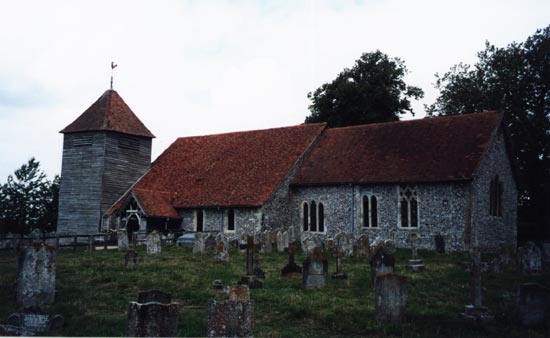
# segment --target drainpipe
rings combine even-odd
[[[351,227],[350,232],[353,234],[355,234],[354,217],[354,189],[352,184],[350,184],[350,189],[351,195],[350,193],[351,201],[351,207],[350,216],[351,220],[350,225]]]

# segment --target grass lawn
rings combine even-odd
[[[484,302],[495,316],[493,322],[477,325],[464,321],[459,315],[469,300],[469,276],[457,264],[469,257],[464,253],[441,254],[425,251],[419,251],[427,267],[426,271],[418,273],[407,273],[404,266],[410,255],[410,250],[398,250],[396,257],[396,272],[408,277],[407,310],[406,320],[401,325],[377,325],[374,319],[374,295],[368,262],[363,258],[356,257],[344,260],[344,270],[348,276],[348,280],[329,280],[328,288],[316,290],[301,290],[301,280],[280,278],[280,271],[287,262],[286,253],[262,254],[262,267],[267,275],[263,288],[250,290],[255,312],[255,337],[545,337],[545,329],[529,330],[518,327],[514,320],[514,300],[518,285],[530,281],[550,287],[550,274],[523,277],[513,267],[502,273],[484,273],[482,279]],[[56,303],[46,310],[49,314],[62,314],[66,319],[61,336],[124,336],[128,302],[137,300],[137,292],[154,289],[171,293],[173,300],[180,304],[179,336],[204,336],[206,332],[206,306],[209,299],[225,299],[225,294],[211,289],[212,280],[221,279],[224,285],[236,283],[245,272],[245,255],[233,249],[230,256],[231,264],[214,264],[208,254],[193,255],[190,248],[164,247],[162,254],[147,257],[144,246],[137,248],[142,263],[132,269],[124,266],[124,254],[117,251],[97,251],[92,254],[84,251],[61,250],[57,256]],[[15,286],[17,275],[17,258],[12,252],[0,252],[0,320],[4,320],[15,311]],[[329,273],[334,272],[335,261],[329,258]],[[301,263],[302,255],[297,254],[296,261]]]

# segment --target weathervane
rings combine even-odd
[[[114,69],[119,65],[115,64],[112,60],[111,65],[111,72],[110,87],[111,91],[113,88],[113,73]]]

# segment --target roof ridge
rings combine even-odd
[[[243,134],[264,131],[272,131],[286,129],[290,129],[308,127],[312,127],[316,126],[317,127],[325,126],[328,124],[324,123],[304,123],[296,125],[289,126],[277,127],[261,129],[255,129],[240,131],[225,132],[210,134],[197,135],[183,136],[177,138],[176,140],[182,139],[199,138],[209,137],[216,136],[220,136],[236,134]]]

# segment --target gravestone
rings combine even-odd
[[[45,333],[49,333],[61,330],[64,323],[64,318],[60,315],[54,315],[52,316],[44,314],[30,313],[14,313],[7,318],[6,324],[17,329],[21,333],[17,335],[28,336],[42,335]],[[11,335],[9,334],[0,334],[1,335]]]
[[[216,247],[217,243],[215,238],[216,237],[211,234],[209,234],[204,241],[205,246],[205,250],[206,252],[210,252],[214,250]]]
[[[434,236],[435,250],[437,253],[445,253],[445,243],[444,238],[441,234],[438,234]]]
[[[357,256],[360,257],[370,257],[370,245],[369,238],[365,233],[358,238],[357,243]]]
[[[254,259],[254,251],[256,247],[252,236],[247,236],[247,244],[241,244],[240,249],[246,249],[246,275],[241,278],[238,284],[244,284],[251,288],[262,288],[262,283],[257,279]],[[259,264],[258,262],[255,264]]]
[[[536,328],[537,327],[543,327],[550,311],[550,290],[536,283],[525,283],[520,286],[517,297],[517,317],[520,324],[526,327]]]
[[[219,263],[228,263],[229,261],[229,252],[227,244],[223,239],[220,239],[217,243],[216,248],[215,246],[213,257],[214,262]]]
[[[195,238],[193,246],[193,253],[203,253],[205,250],[205,245],[204,238],[202,233],[195,233]]]
[[[408,241],[411,247],[412,253],[412,257],[408,262],[405,268],[409,271],[416,272],[421,271],[425,269],[425,266],[423,260],[418,258],[418,251],[417,247],[418,237],[417,233],[411,232],[408,237]]]
[[[339,247],[337,242],[331,239],[328,239],[326,242],[327,248],[330,253],[335,257],[336,261],[336,271],[332,276],[333,279],[347,279],[347,275],[342,271],[343,264],[342,263],[342,259],[345,254],[345,252],[346,248]]]
[[[117,237],[118,251],[120,251],[125,252],[129,250],[129,244],[128,235],[126,229],[120,229],[116,231]]]
[[[306,258],[303,262],[302,285],[303,288],[306,289],[323,288],[327,286],[328,282],[328,260],[324,256],[320,248],[316,246],[316,248],[309,252]]]
[[[56,268],[56,255],[55,248],[48,245],[42,242],[35,242],[30,245],[22,249],[19,255],[18,264],[19,269],[18,274],[16,293],[16,302],[19,308],[26,310],[39,310],[45,306],[54,302],[55,294]]]
[[[289,245],[289,235],[287,231],[283,232],[282,234],[283,250],[288,249]]]
[[[292,242],[296,241],[297,238],[296,237],[295,227],[293,226],[289,226],[288,229],[289,243]]]
[[[515,247],[512,245],[501,245],[499,250],[498,257],[499,262],[504,266],[507,266],[511,264],[515,261]]]
[[[302,277],[302,267],[298,266],[295,262],[295,254],[297,250],[297,245],[293,242],[292,241],[289,245],[288,256],[288,264],[282,269],[281,273],[282,277],[291,278],[293,278]]]
[[[157,302],[163,304],[168,304],[172,302],[172,299],[171,294],[156,290],[148,290],[150,291],[146,291],[140,292],[138,294],[138,303],[142,303]]]
[[[125,257],[125,265],[131,267],[132,267],[138,264],[139,261],[137,252],[133,250],[128,250],[124,257]]]
[[[527,274],[538,273],[542,272],[542,254],[541,250],[535,243],[531,242],[527,242],[522,246],[518,248],[517,253],[517,257],[519,266],[523,273]]]
[[[392,273],[394,270],[395,262],[395,258],[392,252],[392,249],[387,247],[384,242],[380,242],[373,248],[370,260],[371,270],[371,277],[374,284],[377,275],[382,274]]]
[[[170,298],[169,295],[156,292],[150,293],[139,293],[143,300],[153,300],[146,302],[130,302],[128,308],[128,313],[126,327],[126,336],[131,337],[173,337],[177,335],[177,330],[179,314],[178,303],[162,303],[154,300],[166,300]]]
[[[207,337],[252,337],[254,328],[254,307],[250,300],[249,289],[247,285],[240,285],[238,286],[231,286],[229,290],[229,300],[219,302],[212,300],[208,303],[207,314]]]
[[[280,252],[284,252],[285,247],[284,244],[283,235],[282,231],[278,231],[276,235],[277,251]]]
[[[147,254],[151,255],[155,255],[160,253],[161,251],[161,237],[159,232],[155,230],[146,236],[146,246]]]
[[[399,323],[404,319],[406,303],[406,278],[392,273],[385,273],[376,276],[375,285],[375,318],[378,323]]]
[[[488,309],[488,308],[482,305],[481,269],[482,262],[481,259],[481,253],[479,248],[474,248],[471,253],[472,259],[472,266],[470,272],[470,284],[471,304],[465,306],[465,310],[462,314],[462,317],[466,319],[476,321],[476,322],[489,320],[493,318]]]
[[[266,253],[271,253],[273,249],[272,241],[271,240],[271,236],[268,234],[270,233],[264,233],[262,237],[263,237],[261,241],[261,249],[260,247],[261,252]]]
[[[335,240],[336,244],[344,256],[349,257],[353,256],[354,243],[353,239],[353,235],[350,234],[345,232],[342,232],[336,235]]]
[[[301,240],[301,244],[302,250],[305,256],[306,256],[318,246],[317,243],[312,235],[308,233],[302,233],[300,240]]]

